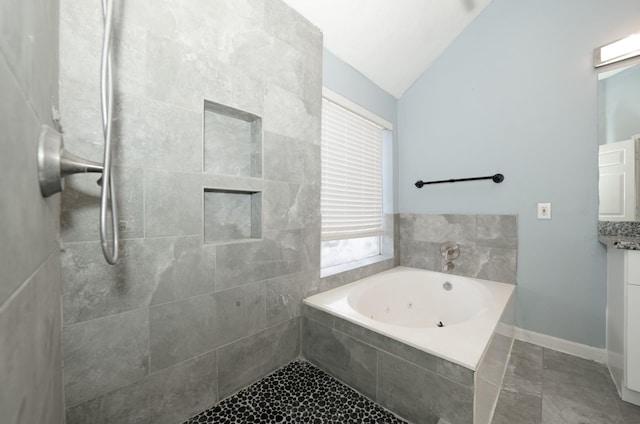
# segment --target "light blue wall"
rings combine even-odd
[[[358,71],[325,49],[323,50],[323,85],[367,109],[394,124],[395,129],[396,119],[397,100],[374,83]]]
[[[517,325],[526,329],[598,347],[605,344],[606,267],[604,246],[597,241],[597,75],[592,66],[592,48],[640,30],[640,3],[636,0],[588,0],[556,1],[494,0],[405,94],[398,102],[399,150],[399,207],[401,213],[519,214]],[[426,187],[419,190],[412,184],[419,179],[436,179],[488,175],[501,171],[507,177],[502,185],[484,181]],[[553,220],[542,221],[536,219],[536,202],[552,202]]]

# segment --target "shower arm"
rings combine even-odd
[[[100,84],[102,119],[104,138],[104,153],[103,164],[84,159],[69,152],[65,151],[62,134],[46,125],[42,125],[38,146],[38,174],[41,192],[45,198],[64,190],[64,176],[80,173],[102,173],[102,177],[97,182],[101,187],[100,210],[100,236],[102,251],[107,262],[112,265],[117,263],[118,259],[119,229],[117,225],[117,209],[114,184],[111,174],[111,151],[113,99],[113,88],[110,50],[113,8],[113,0],[102,0],[104,29],[100,75]],[[110,203],[112,239],[111,246],[108,241],[107,228],[107,209]]]
[[[64,177],[75,174],[82,173],[103,173],[103,165],[98,162],[87,160],[65,150],[63,138],[61,134],[47,125],[42,125],[40,135],[38,146],[38,173],[41,191],[44,198],[60,192],[64,190]]]

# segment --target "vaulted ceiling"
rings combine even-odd
[[[399,98],[481,11],[489,4],[491,0],[283,0],[324,32],[324,47],[340,59],[352,66],[394,97]]]

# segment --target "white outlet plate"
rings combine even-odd
[[[538,203],[537,206],[537,218],[539,219],[550,220],[551,218],[551,203]]]

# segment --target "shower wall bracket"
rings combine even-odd
[[[39,139],[37,159],[38,161],[38,174],[41,192],[44,197],[48,197],[60,192],[64,189],[64,177],[70,175],[78,173],[103,173],[103,165],[100,163],[83,159],[69,152],[65,151],[63,138],[62,134],[46,125],[42,125]]]

